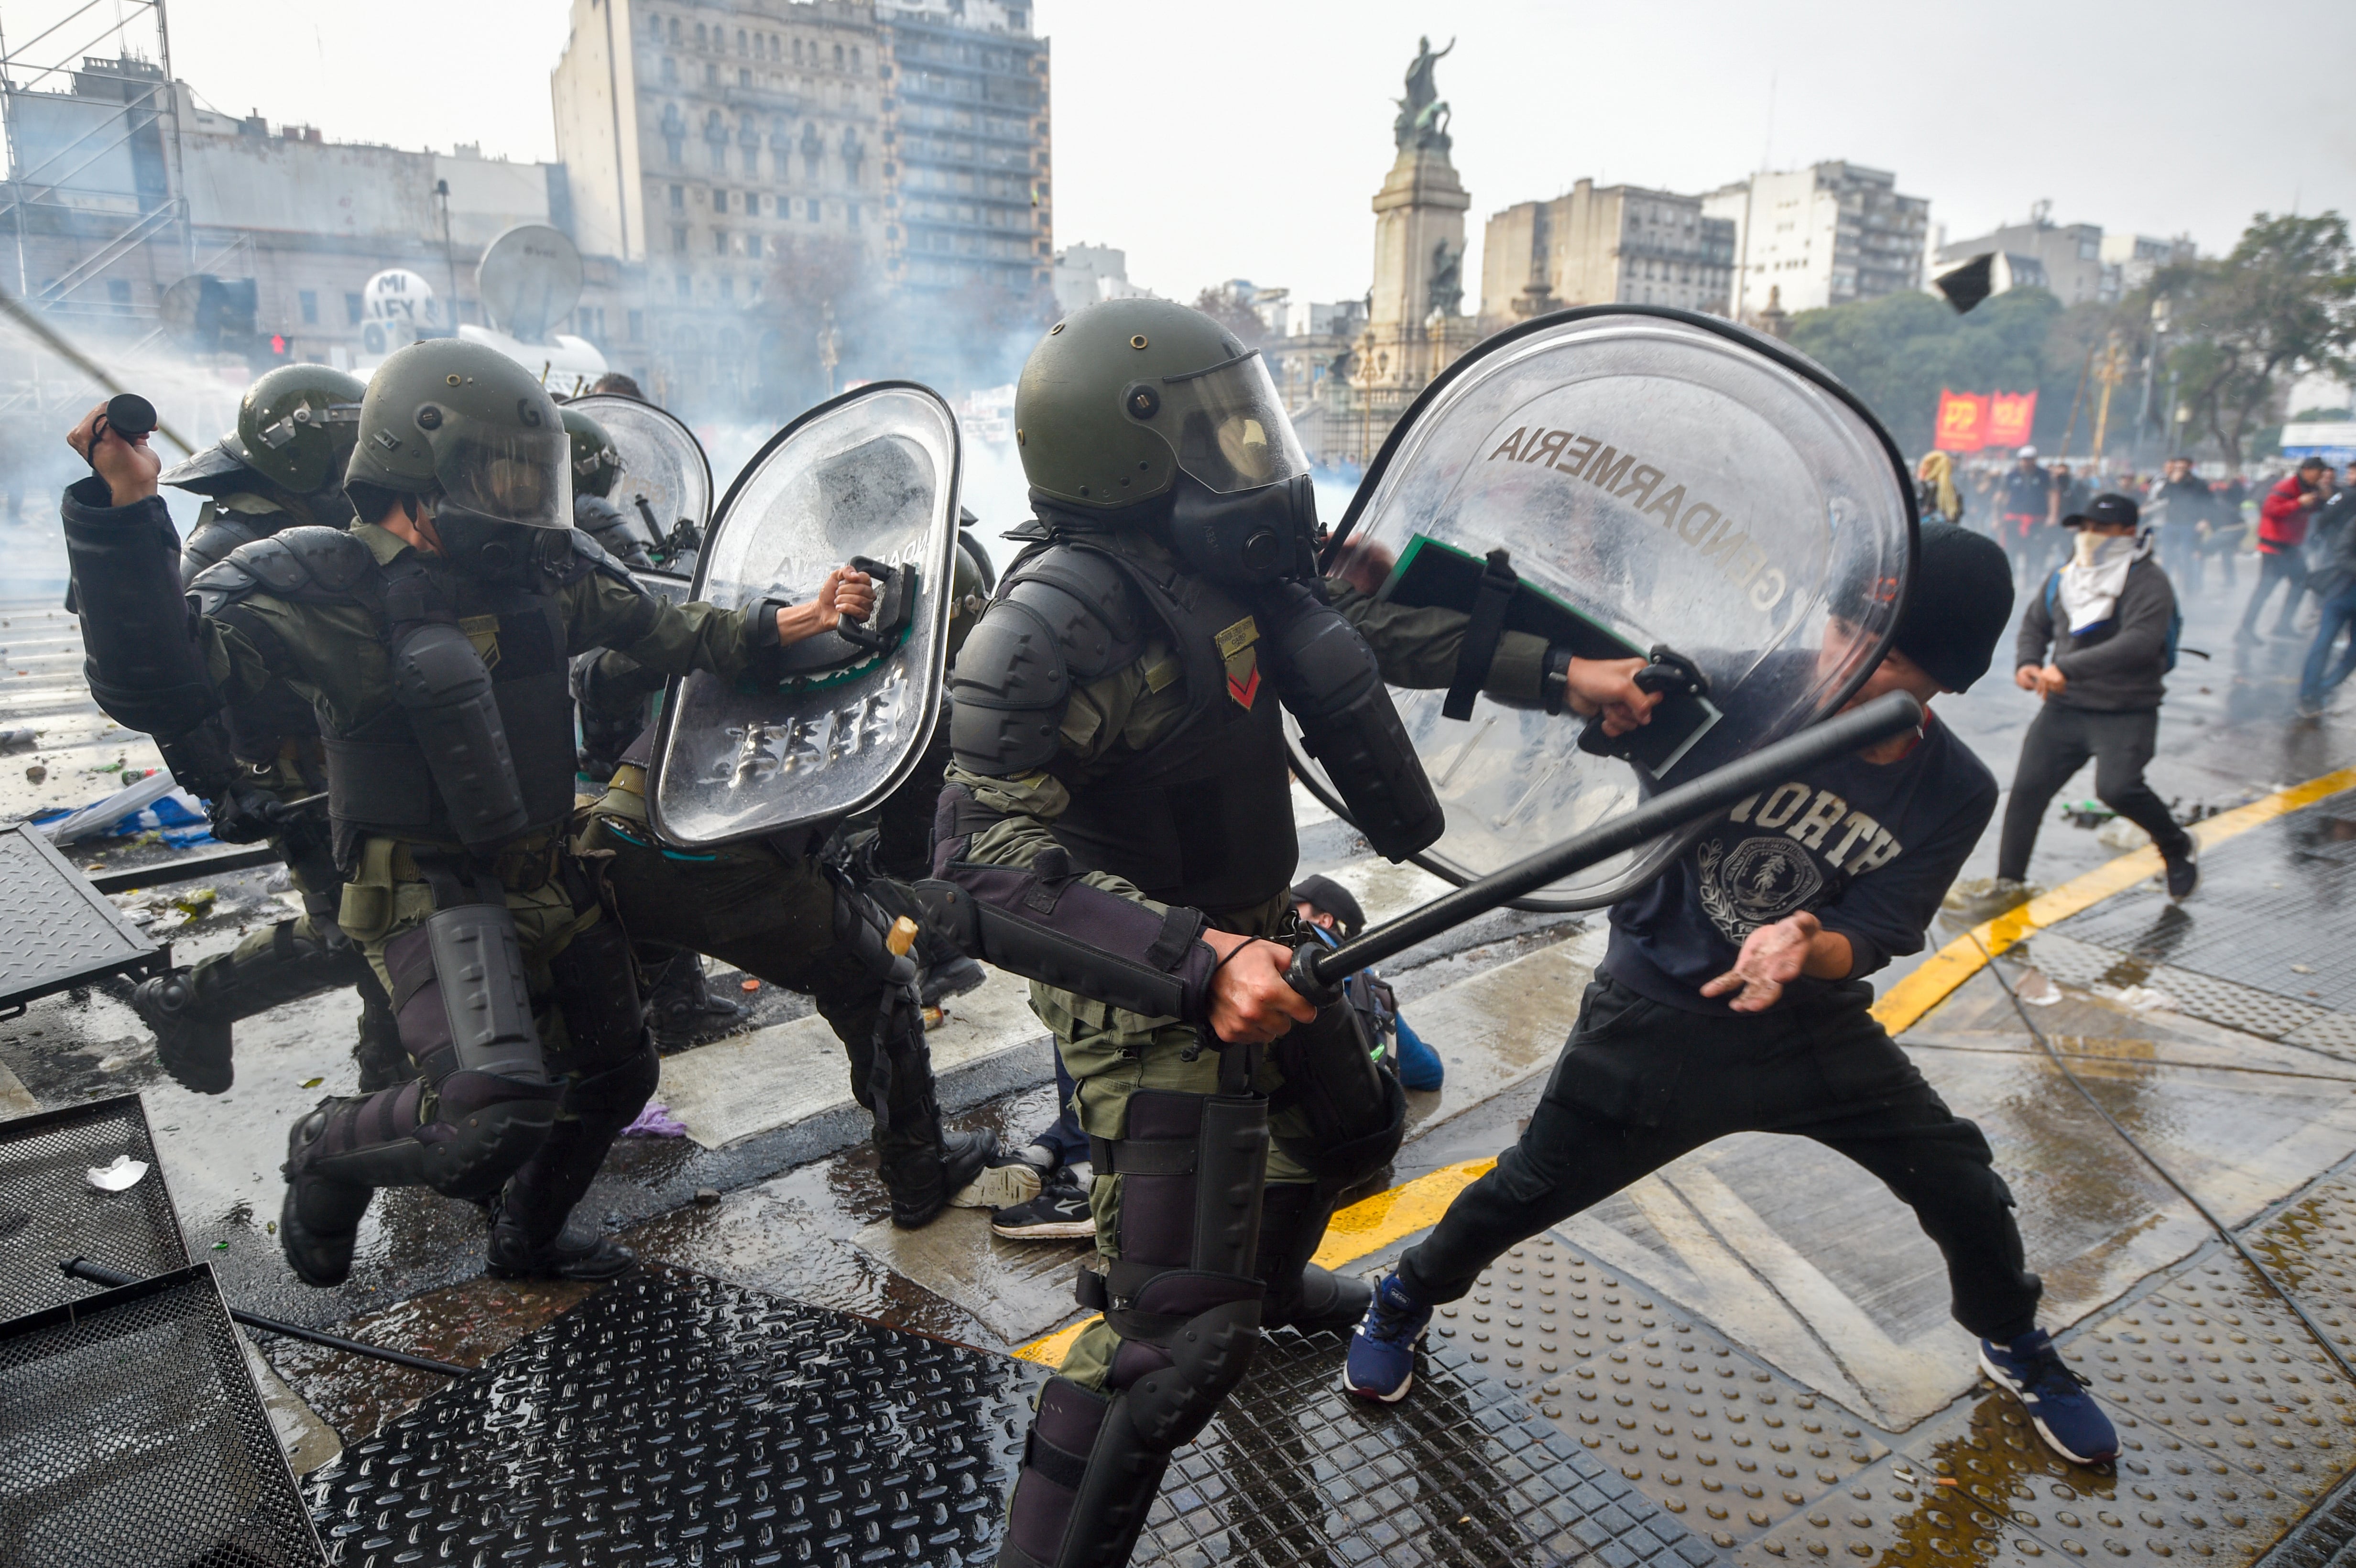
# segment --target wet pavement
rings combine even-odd
[[[1510,1254],[1437,1324],[1423,1383],[1394,1412],[1351,1407],[1332,1392],[1341,1342],[1280,1336],[1239,1401],[1174,1467],[1141,1562],[2160,1561],[2328,1563],[2356,1533],[2356,1388],[2263,1281],[2062,1077],[2039,1034],[2165,1169],[2238,1232],[2351,1360],[2356,1352],[2356,980],[2351,980],[2356,798],[2321,801],[2211,851],[2201,894],[2181,908],[2134,886],[2008,951],[1993,969],[1969,979],[1902,1037],[1933,1084],[1990,1136],[2062,1344],[2118,1419],[2127,1447],[2115,1467],[2083,1471],[2052,1457],[1979,1376],[1934,1251],[1879,1185],[1815,1145],[1752,1136],[1701,1150]],[[477,1211],[423,1193],[392,1194],[370,1213],[352,1281],[327,1293],[290,1284],[273,1237],[284,1127],[321,1094],[350,1088],[351,999],[318,997],[240,1026],[237,1087],[209,1100],[172,1085],[117,987],[95,985],[0,1022],[0,1092],[44,1107],[141,1092],[191,1255],[211,1263],[234,1304],[484,1370],[460,1383],[257,1333],[300,1425],[312,1499],[338,1560],[609,1561],[578,1498],[617,1484],[650,1499],[620,1533],[649,1561],[833,1561],[796,1542],[883,1562],[985,1561],[996,1512],[957,1501],[1001,1487],[1035,1366],[1008,1356],[1077,1318],[1068,1285],[1083,1246],[994,1239],[980,1211],[954,1211],[921,1233],[892,1230],[833,1040],[800,998],[761,988],[744,1027],[666,1061],[662,1091],[691,1136],[624,1140],[584,1207],[656,1264],[616,1291],[485,1278]],[[1594,920],[1501,913],[1409,955],[1390,972],[1408,1014],[1450,1064],[1446,1089],[1411,1097],[1411,1134],[1387,1181],[1450,1180],[1518,1133],[1601,947]],[[382,1524],[436,1442],[494,1467],[536,1439],[498,1413],[531,1407],[568,1351],[644,1321],[701,1325],[691,1364],[737,1368],[739,1381],[615,1395],[707,1456],[682,1469],[584,1449],[573,1490],[434,1503],[465,1529]],[[2356,762],[2356,698],[2318,724],[2290,718],[2301,641],[2237,645],[2218,605],[2193,605],[2173,689],[2151,780],[2188,815],[2227,808]],[[783,1418],[841,1437],[861,1421],[881,1464],[938,1466],[926,1401],[828,1413],[817,1365],[852,1344],[899,1346],[920,1385],[941,1354],[979,1379],[957,1476],[859,1481],[811,1514],[777,1478],[708,1467]],[[87,708],[69,623],[12,606],[0,724],[36,723],[48,784],[0,776],[0,812],[80,803],[150,757]],[[953,1122],[1022,1142],[1053,1115],[1044,1033],[1001,980],[958,1003],[935,1040]],[[117,901],[187,963],[293,910],[264,869]],[[1344,880],[1378,920],[1438,889],[1423,873],[1371,860],[1350,831],[1302,798],[1303,866]],[[2005,781],[2034,701],[1998,679],[1936,708]],[[2093,795],[2088,773],[2056,802],[2033,871],[2049,887],[2112,859],[2130,840],[2065,822],[2061,808]],[[1369,1220],[1352,1272],[1376,1273],[1413,1239]],[[166,853],[111,839],[71,851],[76,865],[133,866]],[[796,1371],[754,1374],[750,1333],[799,1345]],[[1993,826],[1965,874],[1993,871]]]

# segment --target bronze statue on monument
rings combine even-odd
[[[1395,120],[1395,144],[1401,149],[1433,149],[1446,155],[1452,145],[1446,127],[1451,115],[1450,105],[1438,99],[1434,77],[1437,61],[1453,50],[1455,39],[1439,52],[1431,50],[1428,36],[1419,39],[1419,52],[1404,77],[1407,97],[1395,101],[1400,111]]]

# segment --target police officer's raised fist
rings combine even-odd
[[[101,403],[93,407],[67,434],[69,444],[106,481],[115,507],[128,506],[156,495],[161,458],[149,448],[147,432],[127,436],[106,421],[107,404]]]

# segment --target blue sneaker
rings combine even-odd
[[[1344,1382],[1349,1392],[1381,1402],[1395,1403],[1406,1394],[1412,1383],[1416,1344],[1423,1338],[1434,1308],[1412,1298],[1395,1274],[1387,1275],[1376,1291],[1364,1320],[1355,1328],[1349,1343]]]
[[[2020,1401],[2041,1439],[2059,1455],[2073,1463],[2089,1467],[2112,1460],[2119,1445],[2113,1424],[2088,1391],[2088,1380],[2066,1364],[2043,1329],[2034,1329],[2006,1346],[1984,1339],[1980,1344],[1980,1364],[1988,1377]]]

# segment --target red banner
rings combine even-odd
[[[1986,446],[2011,448],[2029,444],[2033,429],[2038,394],[2034,389],[2025,393],[1995,392],[1990,399],[1985,443]]]
[[[1934,445],[1938,450],[1954,453],[1975,453],[1988,443],[1989,398],[1984,395],[1958,393],[1943,388],[1940,398]]]

